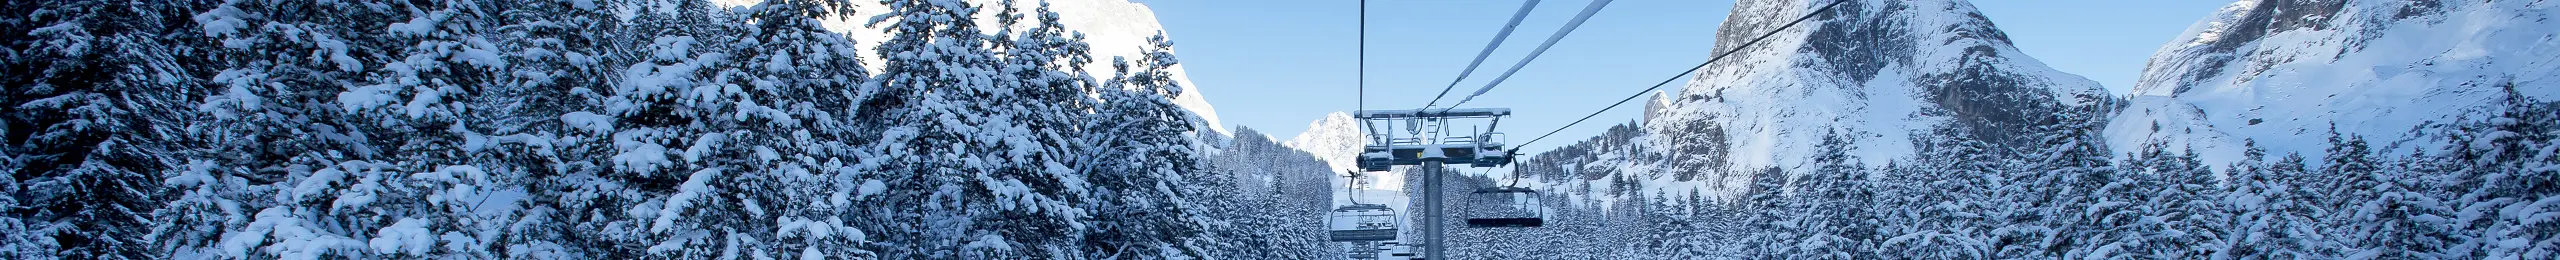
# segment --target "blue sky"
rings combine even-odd
[[[1247,127],[1283,139],[1292,137],[1326,113],[1355,109],[1357,1],[1139,0],[1152,7],[1173,41],[1191,79],[1230,125]],[[1501,125],[1513,143],[1521,143],[1641,90],[1707,58],[1716,27],[1729,13],[1733,1],[1667,0],[1617,0],[1535,62],[1496,89],[1468,105],[1511,107],[1516,114]],[[1973,3],[2014,39],[2018,48],[2059,70],[2090,77],[2119,95],[2127,91],[2151,53],[2197,21],[2230,1],[2194,0],[2125,1],[1984,0]],[[1369,3],[1367,108],[1376,109],[1420,107],[1455,77],[1521,2],[1504,0],[1377,0]],[[1589,1],[1546,0],[1453,96],[1471,91],[1502,71],[1566,22]],[[1629,104],[1521,150],[1534,153],[1587,138],[1613,124],[1634,121],[1642,104]]]

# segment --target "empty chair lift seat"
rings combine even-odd
[[[1543,227],[1542,209],[1537,192],[1524,187],[1491,187],[1477,190],[1470,195],[1478,201],[1496,204],[1489,212],[1481,212],[1477,215],[1466,220],[1467,224],[1472,227]]]
[[[1338,208],[1331,213],[1329,232],[1331,241],[1340,242],[1389,241],[1397,239],[1399,215],[1392,209],[1383,204],[1355,204]]]

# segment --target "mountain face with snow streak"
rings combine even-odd
[[[2239,156],[2250,140],[2274,154],[2297,152],[2319,159],[2328,130],[2392,143],[2416,129],[2466,118],[2485,118],[2504,95],[2504,86],[2516,85],[2520,94],[2547,99],[2560,94],[2560,89],[2529,86],[2549,83],[2560,64],[2550,57],[2560,56],[2560,20],[2553,20],[2557,4],[2545,1],[2317,1],[2269,0],[2237,2],[2192,26],[2188,31],[2159,50],[2131,94],[2130,105],[2109,125],[2107,133],[2119,154],[2151,142],[2195,150],[2216,164]]]
[[[1984,141],[2000,148],[2019,149],[2035,141],[2034,131],[2064,117],[2093,117],[2111,102],[2095,82],[2050,68],[2012,46],[2009,38],[1967,2],[1946,0],[1916,1],[1852,0],[1703,69],[1644,123],[1663,159],[1649,163],[1666,171],[1730,175],[1774,166],[1791,172],[1806,167],[1822,137],[1834,131],[1856,144],[1850,152],[1867,165],[1880,166],[1892,160],[1911,157],[1919,148],[1915,140],[1934,136]],[[1722,25],[1714,47],[1738,46],[1832,1],[1763,0],[1738,2],[1732,16]],[[1724,187],[1735,187],[1741,178],[1720,178]]]
[[[1308,129],[1282,144],[1289,148],[1307,152],[1328,165],[1334,177],[1330,178],[1334,187],[1342,187],[1351,181],[1339,173],[1356,170],[1355,160],[1361,149],[1363,137],[1359,129],[1359,121],[1342,112],[1335,112],[1309,124]],[[1361,180],[1365,187],[1356,194],[1335,188],[1336,203],[1385,203],[1402,210],[1405,196],[1402,192],[1405,182],[1403,171],[1387,171],[1383,172],[1364,172]]]
[[[1587,233],[1554,235],[1652,239],[1663,241],[1638,247],[1597,247],[1588,255],[1611,256],[1681,255],[1696,258],[1784,258],[1791,253],[1754,251],[1752,243],[1794,243],[1799,238],[1748,236],[1782,230],[1792,234],[1855,234],[1835,225],[1807,224],[1806,229],[1757,227],[1743,221],[1777,222],[1800,210],[1813,210],[1827,201],[1858,201],[1818,196],[1824,191],[1906,192],[1913,189],[1864,188],[1819,184],[1821,179],[1855,179],[1841,176],[1928,176],[1960,174],[1878,170],[1890,165],[1937,165],[1960,158],[1918,158],[1959,149],[2009,155],[2043,152],[2056,130],[2075,126],[2086,132],[2120,102],[2107,96],[2094,81],[2052,69],[2013,47],[2008,37],[1968,3],[1958,0],[1891,1],[1851,0],[1703,69],[1681,88],[1649,100],[1642,120],[1614,125],[1603,134],[1522,159],[1517,166],[1531,185],[1545,193],[1551,225],[1601,227]],[[1816,0],[1742,0],[1719,30],[1715,48],[1739,46],[1832,2]],[[1498,239],[1451,241],[1455,247],[1491,252],[1518,246]],[[1768,197],[1799,204],[1770,205]],[[1826,147],[1826,139],[1847,141]]]
[[[1094,70],[1095,75],[1109,75],[1113,70],[1110,65],[1113,56],[1127,57],[1134,62],[1142,55],[1148,38],[1163,32],[1163,27],[1149,7],[1143,4],[1120,0],[1048,0],[1044,1],[1016,1],[1016,6],[1030,11],[1046,2],[1052,10],[1061,13],[1061,22],[1073,30],[1083,34],[1095,57],[1094,62],[1085,66]],[[1182,65],[1177,64],[1169,69],[1173,81],[1182,88],[1182,94],[1174,98],[1175,104],[1196,114],[1212,129],[1220,133],[1230,133],[1218,118],[1216,111],[1196,84],[1189,80]],[[996,3],[992,0],[971,0],[980,3]],[[982,23],[996,19],[980,19]]]
[[[1335,172],[1355,169],[1355,158],[1360,151],[1362,138],[1357,120],[1342,112],[1329,113],[1322,119],[1310,123],[1305,131],[1285,142],[1284,146],[1310,152],[1334,167]]]

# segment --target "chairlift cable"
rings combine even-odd
[[[1580,123],[1584,122],[1602,113],[1625,104],[1630,101],[1643,96],[1704,67],[1747,48],[1803,22],[1821,14],[1847,1],[1845,0],[1837,0],[1812,12],[1806,14],[1777,28],[1727,50],[1712,57],[1707,61],[1687,69],[1646,89],[1565,125],[1531,140],[1515,146],[1522,147],[1542,140]]]
[[[1365,75],[1366,19],[1366,0],[1359,0],[1358,5],[1356,47],[1356,76],[1355,83],[1357,90],[1354,114],[1365,109]],[[1355,135],[1362,135],[1367,124],[1362,124],[1362,127],[1355,127]]]
[[[1468,102],[1475,98],[1480,96],[1502,83],[1536,59],[1549,49],[1584,23],[1613,0],[1595,0],[1564,26],[1552,35],[1543,43],[1502,74],[1491,81],[1481,88],[1452,105],[1453,108]]]
[[[1462,69],[1460,74],[1429,102],[1423,108],[1428,108],[1434,105],[1448,94],[1458,84],[1473,73],[1508,37],[1532,10],[1536,7],[1540,0],[1527,0],[1515,13],[1507,23],[1495,35],[1466,68]]]

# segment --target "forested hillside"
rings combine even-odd
[[[1264,228],[1314,220],[1268,214],[1275,204],[1315,217],[1325,170],[1278,172],[1259,160],[1211,158],[1240,155],[1313,157],[1275,153],[1272,142],[1258,136],[1230,141],[1171,100],[1186,94],[1167,70],[1178,62],[1166,37],[1152,37],[1143,56],[1100,57],[1050,9],[945,1],[776,0],[729,8],[697,0],[147,1],[49,0],[0,6],[0,83],[5,83],[0,167],[9,171],[0,199],[0,259],[433,259],[1220,258],[1309,255],[1314,231]],[[868,49],[819,23],[849,16],[890,37]],[[992,17],[1000,27],[981,27],[974,17]]]

